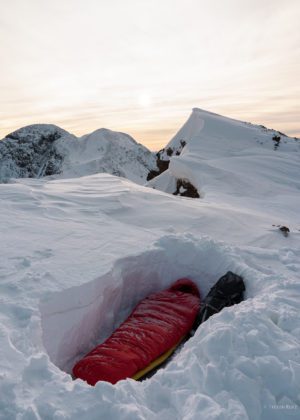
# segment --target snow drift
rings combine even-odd
[[[147,184],[152,187],[170,193],[175,193],[178,180],[184,180],[191,183],[202,196],[206,194],[215,195],[215,190],[222,193],[234,195],[243,189],[243,195],[254,196],[265,194],[276,188],[275,184],[286,178],[285,187],[296,184],[299,189],[299,177],[297,176],[299,161],[300,141],[295,138],[290,138],[279,132],[228,118],[195,108],[188,120],[162,151],[159,152],[159,158],[165,161],[169,161],[168,169]],[[279,160],[284,162],[284,166],[278,165]],[[255,172],[255,182],[252,180]],[[268,176],[272,170],[272,176]]]

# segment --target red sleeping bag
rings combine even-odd
[[[99,381],[107,381],[113,384],[122,379],[131,378],[138,372],[144,369],[160,356],[178,344],[191,329],[200,307],[200,295],[197,287],[190,279],[180,279],[167,289],[161,292],[153,294],[141,301],[126,320],[106,341],[95,348],[74,365],[73,373],[76,378],[80,378],[86,381],[91,385],[95,385]]]

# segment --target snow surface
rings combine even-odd
[[[50,175],[61,178],[78,177],[103,172],[127,178],[139,184],[144,184],[150,169],[156,169],[156,162],[154,154],[127,134],[104,129],[100,129],[88,135],[78,138],[54,125],[36,124],[19,129],[0,142],[0,182],[6,182],[13,178],[21,178],[25,177],[38,178]]]
[[[181,178],[189,180],[197,189],[201,196],[207,193],[209,198],[224,202],[229,193],[231,199],[238,194],[252,199],[272,195],[278,186],[278,195],[287,193],[292,189],[300,187],[299,169],[300,157],[300,140],[280,134],[276,131],[238,121],[195,108],[184,125],[167,145],[161,155],[163,160],[170,160],[169,169],[150,181],[148,185],[166,192],[173,193],[176,189],[176,180]],[[175,151],[181,151],[179,156],[174,155],[170,158],[166,152],[170,147]],[[279,145],[273,139],[274,134],[281,137]],[[182,141],[187,142],[182,150],[181,144]]]
[[[200,200],[178,197],[104,173],[67,179],[22,179],[0,185],[0,225],[1,237],[0,284],[1,292],[0,321],[0,417],[7,420],[56,419],[248,419],[279,420],[300,417],[300,293],[299,150],[297,141],[287,138],[275,152],[270,134],[256,127],[197,110],[191,115],[199,117],[201,129],[185,147],[179,157],[171,158],[170,170],[186,171],[204,194]],[[72,380],[70,373],[72,364],[97,343],[101,342],[127,317],[138,301],[153,292],[163,289],[180,277],[189,277],[198,284],[202,297],[228,269],[243,276],[246,284],[246,300],[210,318],[174,356],[169,364],[145,381],[124,380],[115,385],[100,381],[94,388],[79,380]],[[278,229],[279,224],[288,226],[291,232],[286,238]]]

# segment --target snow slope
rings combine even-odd
[[[78,138],[55,125],[37,124],[22,128],[10,134],[0,142],[0,182],[5,182],[11,178],[20,178],[24,177],[37,178],[50,175],[63,178],[87,175],[104,172],[127,178],[141,184],[145,183],[149,170],[156,168],[154,155],[146,148],[137,142],[129,135],[105,129],[100,129],[88,135]]]
[[[166,192],[173,193],[176,188],[176,180],[181,178],[189,180],[197,189],[201,195],[207,194],[207,198],[218,199],[225,199],[219,195],[233,196],[241,194],[252,199],[258,197],[262,198],[267,194],[276,190],[276,185],[285,190],[290,188],[299,188],[300,140],[288,137],[276,131],[238,121],[195,108],[188,120],[168,144],[161,155],[161,159],[170,161],[169,169],[149,182],[148,185]],[[173,155],[169,158],[167,151],[170,147],[173,151]],[[279,143],[273,140],[274,135],[280,137]],[[180,151],[180,155],[176,156],[176,151]],[[186,143],[182,150],[182,142]]]
[[[202,199],[193,199],[178,197],[104,173],[67,179],[23,179],[0,185],[0,230],[1,234],[0,287],[0,419],[168,419],[298,419],[300,414],[300,285],[299,156],[297,142],[283,144],[286,150],[271,150],[272,143],[258,144],[255,152],[247,132],[260,129],[240,123],[240,142],[251,143],[249,147],[236,146],[238,139],[223,136],[221,141],[216,136],[208,143],[205,137],[193,157],[188,142],[180,156],[183,166],[197,181],[201,178]],[[196,282],[203,297],[221,275],[229,269],[243,276],[246,284],[246,300],[210,318],[174,356],[171,362],[143,383],[125,379],[114,386],[101,381],[94,388],[79,380],[73,381],[70,374],[73,363],[96,344],[104,340],[126,317],[140,299],[155,291],[162,290],[179,277],[187,276]],[[231,120],[218,116],[219,131],[224,133]],[[279,231],[277,225],[289,225],[290,233],[287,238]],[[207,126],[218,117],[201,112]],[[222,142],[216,158],[212,149]]]

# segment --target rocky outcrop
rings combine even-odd
[[[158,176],[169,168],[170,160],[171,156],[178,156],[181,154],[182,150],[186,144],[186,141],[182,139],[180,142],[179,146],[169,147],[161,149],[156,155],[157,159],[156,158],[156,163],[158,170],[151,170],[148,175],[147,180],[148,181],[149,181],[157,176]]]
[[[37,178],[49,175],[59,174],[62,170],[62,166],[64,158],[62,151],[59,151],[57,145],[60,139],[70,134],[54,125],[33,125],[18,130],[6,136],[6,138],[0,142],[0,159],[1,163],[0,172],[0,181],[4,182],[12,177],[17,178],[26,177],[33,178]]]
[[[200,198],[200,196],[197,189],[187,180],[185,179],[177,179],[176,187],[176,191],[172,194],[175,195],[179,195],[185,197],[196,198]]]

